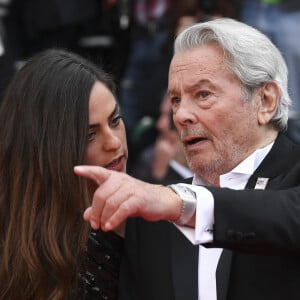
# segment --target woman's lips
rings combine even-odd
[[[122,171],[124,168],[125,161],[125,157],[124,155],[120,157],[112,161],[112,162],[105,166],[106,169],[117,171]]]

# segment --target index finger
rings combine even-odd
[[[99,185],[106,181],[110,175],[110,173],[107,169],[97,166],[79,165],[81,166],[75,166],[74,168],[74,172],[78,175],[92,180],[97,184]]]

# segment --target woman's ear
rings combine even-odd
[[[269,82],[265,84],[260,88],[259,96],[260,94],[260,103],[258,111],[258,121],[259,125],[265,125],[269,123],[272,118],[275,114],[276,113],[279,102],[280,95],[281,93],[278,84],[275,82]]]

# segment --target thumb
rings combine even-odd
[[[108,179],[111,173],[110,171],[104,168],[97,166],[93,166],[82,165],[78,166],[75,166],[74,169],[75,174],[93,180],[96,184],[100,185],[101,184]]]

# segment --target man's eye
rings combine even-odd
[[[122,118],[119,114],[118,116],[112,119],[111,121],[111,125],[114,127],[118,126],[119,125]]]
[[[181,99],[178,97],[172,97],[171,99],[171,103],[172,105],[176,105],[180,103]]]
[[[96,132],[94,131],[92,131],[88,133],[88,141],[90,141],[94,140],[96,136]]]
[[[210,94],[210,92],[206,91],[200,91],[199,94],[200,97],[203,98],[207,98]]]

